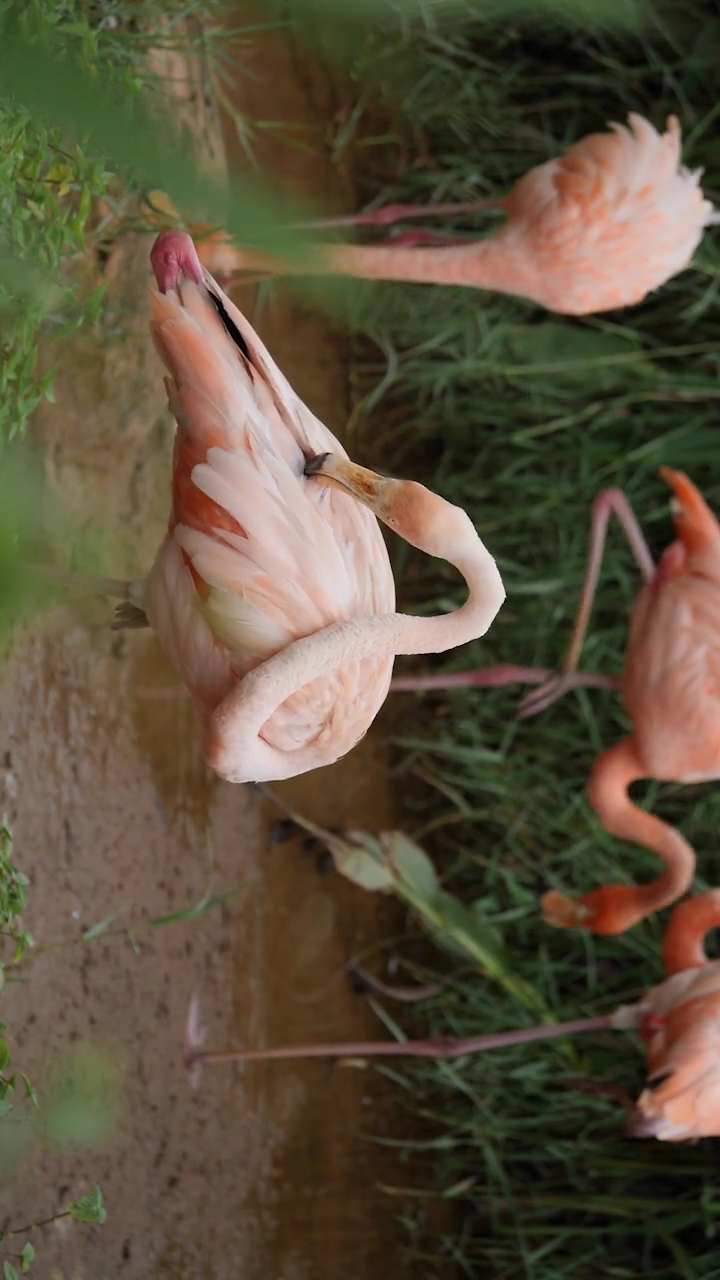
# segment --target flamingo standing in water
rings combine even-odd
[[[582,596],[563,673],[548,680],[545,673],[514,666],[467,673],[467,682],[476,687],[542,679],[544,683],[521,703],[521,715],[536,715],[571,688],[589,683],[577,669],[599,575],[608,518],[616,513],[646,582],[633,608],[621,687],[633,728],[632,735],[598,757],[591,774],[588,799],[606,829],[615,836],[653,849],[665,863],[665,871],[658,880],[643,886],[605,886],[573,900],[551,891],[542,898],[547,922],[559,927],[581,927],[600,934],[620,934],[647,915],[672,903],[689,888],[694,873],[695,853],[677,830],[636,806],[628,796],[629,785],[643,777],[688,784],[720,779],[720,525],[691,481],[680,472],[661,467],[661,474],[672,488],[676,538],[655,566],[636,518],[621,490],[606,490],[594,502],[591,543]],[[441,687],[443,676],[397,680],[396,688]],[[595,676],[592,683],[616,683],[609,677]],[[455,686],[463,681],[459,672],[447,679]]]
[[[465,512],[413,482],[386,479],[351,463],[338,441],[298,399],[245,318],[202,267],[190,236],[169,230],[157,238],[150,256],[159,291],[152,293],[153,339],[170,376],[165,379],[170,409],[177,420],[169,529],[146,581],[113,585],[126,602],[119,607],[118,626],[150,625],[191,692],[204,732],[205,760],[221,777],[233,782],[278,780],[335,762],[362,738],[387,696],[395,653],[441,652],[486,632],[506,594],[497,567]],[[418,548],[453,561],[466,578],[470,597],[455,614],[418,619],[395,612],[394,581],[377,517]]]
[[[387,224],[400,218],[449,214],[491,207],[502,208],[507,219],[497,232],[484,239],[464,242],[426,232],[411,232],[389,244],[368,246],[328,245],[314,248],[302,264],[281,264],[254,250],[237,248],[228,237],[216,231],[198,249],[207,269],[226,276],[258,268],[269,273],[330,274],[387,280],[467,286],[514,294],[561,314],[586,315],[634,305],[688,266],[706,228],[718,218],[700,186],[701,170],[691,172],[681,164],[681,129],[676,116],[669,116],[664,135],[640,115],[630,113],[627,126],[611,123],[609,133],[588,135],[562,155],[527,172],[505,198],[469,204],[428,206],[393,206],[367,214],[328,220],[315,226]]]
[[[201,1024],[197,999],[192,999],[186,1029],[185,1060],[193,1087],[197,1086],[202,1065],[227,1062],[278,1059],[392,1057],[459,1058],[473,1053],[576,1034],[608,1030],[638,1030],[647,1052],[647,1083],[638,1100],[629,1126],[632,1136],[678,1142],[720,1135],[720,960],[708,961],[702,944],[708,931],[720,924],[720,891],[714,890],[676,905],[667,927],[662,951],[667,979],[647,992],[637,1004],[618,1008],[613,1014],[463,1039],[365,1042],[288,1046],[264,1049],[204,1049],[205,1031]]]

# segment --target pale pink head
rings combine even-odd
[[[151,264],[160,292],[164,294],[170,289],[176,288],[182,276],[202,285],[206,283],[205,275],[192,239],[188,233],[180,230],[170,229],[161,233],[156,239],[150,254]]]

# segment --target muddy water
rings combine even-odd
[[[111,1057],[120,1105],[111,1131],[95,1149],[37,1147],[26,1159],[0,1206],[6,1225],[47,1217],[99,1182],[109,1213],[103,1228],[60,1223],[37,1234],[38,1275],[69,1280],[160,1277],[230,1280],[354,1280],[396,1274],[402,1259],[392,1216],[403,1204],[376,1189],[378,1182],[407,1184],[409,1170],[369,1139],[392,1132],[392,1100],[378,1075],[317,1062],[206,1069],[199,1093],[189,1092],[180,1056],[188,997],[197,990],[212,1042],[266,1043],[376,1034],[378,1024],[363,999],[350,993],[340,970],[347,958],[394,928],[392,909],[318,869],[315,858],[293,843],[269,848],[270,814],[253,789],[216,781],[203,764],[193,715],[149,633],[110,634],[107,605],[80,594],[17,639],[0,687],[0,800],[14,828],[17,860],[32,878],[28,922],[40,953],[3,997],[3,1017],[11,1029],[13,1058],[43,1093],[77,1046],[89,1044]],[[99,569],[119,576],[144,572],[161,535],[166,513],[171,423],[166,412],[160,372],[147,336],[147,242],[129,237],[115,261],[102,332],[79,337],[64,353],[55,406],[44,407],[35,426],[49,478],[79,527],[102,518],[104,535],[97,539]],[[323,149],[323,117],[331,108],[328,89],[315,76],[309,93],[306,67],[278,34],[248,55],[257,78],[240,105],[251,114],[305,121],[310,153],[270,140],[268,161],[299,183],[323,184],[329,203],[343,206]],[[341,351],[321,321],[299,305],[282,301],[266,312],[260,328],[298,389],[331,427],[341,430],[347,408]],[[382,744],[372,737],[336,768],[287,785],[284,793],[311,816],[330,825],[381,823],[391,812]],[[153,927],[147,922],[233,888],[240,891],[221,907],[186,922]],[[112,915],[108,932],[83,946],[81,933]]]

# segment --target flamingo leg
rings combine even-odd
[[[202,1024],[198,1002],[195,996],[191,1002],[186,1026],[184,1060],[193,1088],[198,1086],[201,1067],[206,1064],[246,1061],[357,1057],[416,1057],[449,1059],[499,1048],[581,1034],[614,1029],[612,1015],[603,1015],[560,1023],[539,1025],[508,1032],[476,1036],[465,1039],[442,1038],[413,1041],[370,1041],[310,1044],[254,1049],[204,1049],[206,1030]]]
[[[591,614],[601,566],[610,515],[615,513],[646,583],[652,579],[655,568],[653,560],[638,521],[624,493],[618,489],[608,489],[599,494],[593,503],[590,545],[582,593],[570,645],[560,675],[552,677],[520,703],[519,713],[522,718],[533,716],[549,707],[569,690],[579,684],[577,668]]]
[[[291,230],[307,230],[364,226],[383,227],[412,218],[441,217],[469,214],[503,207],[504,201],[498,197],[484,200],[423,205],[391,204],[369,212],[328,218],[292,225]]]
[[[426,676],[396,677],[391,683],[391,691],[424,691],[462,687],[479,688],[501,687],[512,683],[543,684],[554,674],[551,669],[514,666],[510,663],[488,668]],[[618,688],[620,682],[617,677],[596,673],[578,673],[574,682],[579,686],[593,688]]]
[[[409,231],[393,237],[387,242],[390,247],[415,247],[419,245],[431,245],[438,247],[456,246],[464,241],[464,237],[458,235],[452,236],[444,235],[440,232],[416,230],[418,231]]]

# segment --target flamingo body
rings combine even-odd
[[[636,1027],[644,1043],[647,1057],[647,1084],[637,1101],[637,1120],[632,1129],[637,1136],[653,1136],[663,1141],[685,1141],[720,1135],[720,961],[708,961],[702,943],[707,930],[720,924],[720,891],[714,890],[684,901],[675,908],[667,927],[662,951],[668,979],[646,993],[638,1005],[619,1009],[612,1019],[616,1027]]]
[[[221,777],[233,782],[279,780],[335,762],[364,735],[388,693],[394,655],[444,651],[485,634],[506,597],[498,568],[466,513],[419,484],[384,477],[351,463],[340,444],[297,397],[246,320],[202,266],[188,233],[166,230],[154,243],[151,259],[160,293],[152,293],[154,342],[170,375],[166,380],[169,406],[176,419],[171,511],[167,533],[146,583],[109,585],[126,600],[119,612],[122,625],[150,625],[192,694],[203,727],[205,760]],[[453,614],[419,618],[395,613],[394,582],[378,519],[421,550],[451,561],[465,575],[469,597]]]
[[[346,458],[341,445],[294,393],[250,325],[222,292],[212,285],[243,344],[234,341],[209,293],[198,263],[197,278],[178,274],[165,293],[152,293],[152,336],[170,377],[166,379],[169,406],[178,423],[174,449],[171,511],[167,533],[146,583],[143,603],[150,625],[190,691],[204,726],[220,703],[248,672],[299,638],[352,618],[394,611],[394,581],[383,537],[373,512],[342,493],[310,481],[303,475],[307,457],[330,451]],[[318,759],[345,754],[364,734],[387,694],[393,659],[385,655],[348,664],[298,690],[278,707],[262,728],[263,739],[282,752],[316,744]]]
[[[634,605],[626,651],[622,694],[633,725],[633,737],[647,777],[689,784],[720,778],[720,527],[695,486],[682,473],[663,471],[674,488],[678,539],[667,548],[650,582],[643,587]]]

